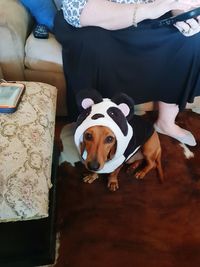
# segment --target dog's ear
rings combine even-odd
[[[110,150],[108,155],[107,160],[112,160],[112,159],[114,156],[116,152],[117,146],[117,142],[115,142],[115,143]]]
[[[101,95],[97,90],[91,89],[89,90],[83,90],[79,91],[76,95],[76,102],[78,107],[80,111],[85,110],[93,105],[98,103],[102,101],[103,99]]]
[[[86,160],[87,156],[87,152],[85,148],[85,142],[84,141],[80,143],[80,154],[83,160]]]
[[[117,104],[119,109],[121,110],[124,115],[127,119],[129,121],[132,117],[134,113],[134,103],[133,99],[126,94],[124,93],[119,93],[115,95],[111,100],[113,102]]]

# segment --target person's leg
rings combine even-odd
[[[196,142],[194,137],[191,132],[188,131],[178,126],[175,122],[176,117],[179,111],[179,109],[178,105],[174,104],[170,104],[163,102],[158,102],[158,110],[159,108],[158,118],[154,126],[157,131],[158,132],[169,136],[176,139],[182,143],[184,143],[191,146],[195,146]]]

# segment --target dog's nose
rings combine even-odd
[[[87,166],[89,170],[93,171],[97,171],[100,167],[100,166],[99,162],[95,161],[92,161],[88,162]]]

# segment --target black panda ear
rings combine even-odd
[[[81,111],[86,109],[90,107],[94,104],[96,104],[103,101],[103,99],[101,95],[97,90],[91,89],[89,90],[83,90],[79,91],[76,95],[76,102],[79,110]]]
[[[129,121],[132,117],[134,114],[134,100],[126,94],[124,93],[120,93],[116,95],[110,100],[113,102],[117,104],[119,109],[121,110],[124,115],[127,119]]]

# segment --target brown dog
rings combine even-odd
[[[115,135],[108,127],[104,126],[92,126],[85,131],[83,135],[83,140],[81,144],[81,155],[85,154],[83,162],[85,166],[91,173],[84,178],[84,182],[91,183],[99,177],[97,172],[103,168],[105,163],[113,158],[115,154],[117,145]],[[162,182],[164,178],[163,173],[161,162],[161,148],[159,139],[158,134],[154,131],[153,133],[136,154],[126,161],[130,165],[127,172],[132,173],[136,171],[135,176],[138,179],[143,179],[144,177],[151,169],[156,168],[161,182]],[[109,174],[108,179],[108,187],[111,191],[115,191],[119,188],[118,181],[118,176],[119,172],[123,165],[122,163],[116,170]]]

